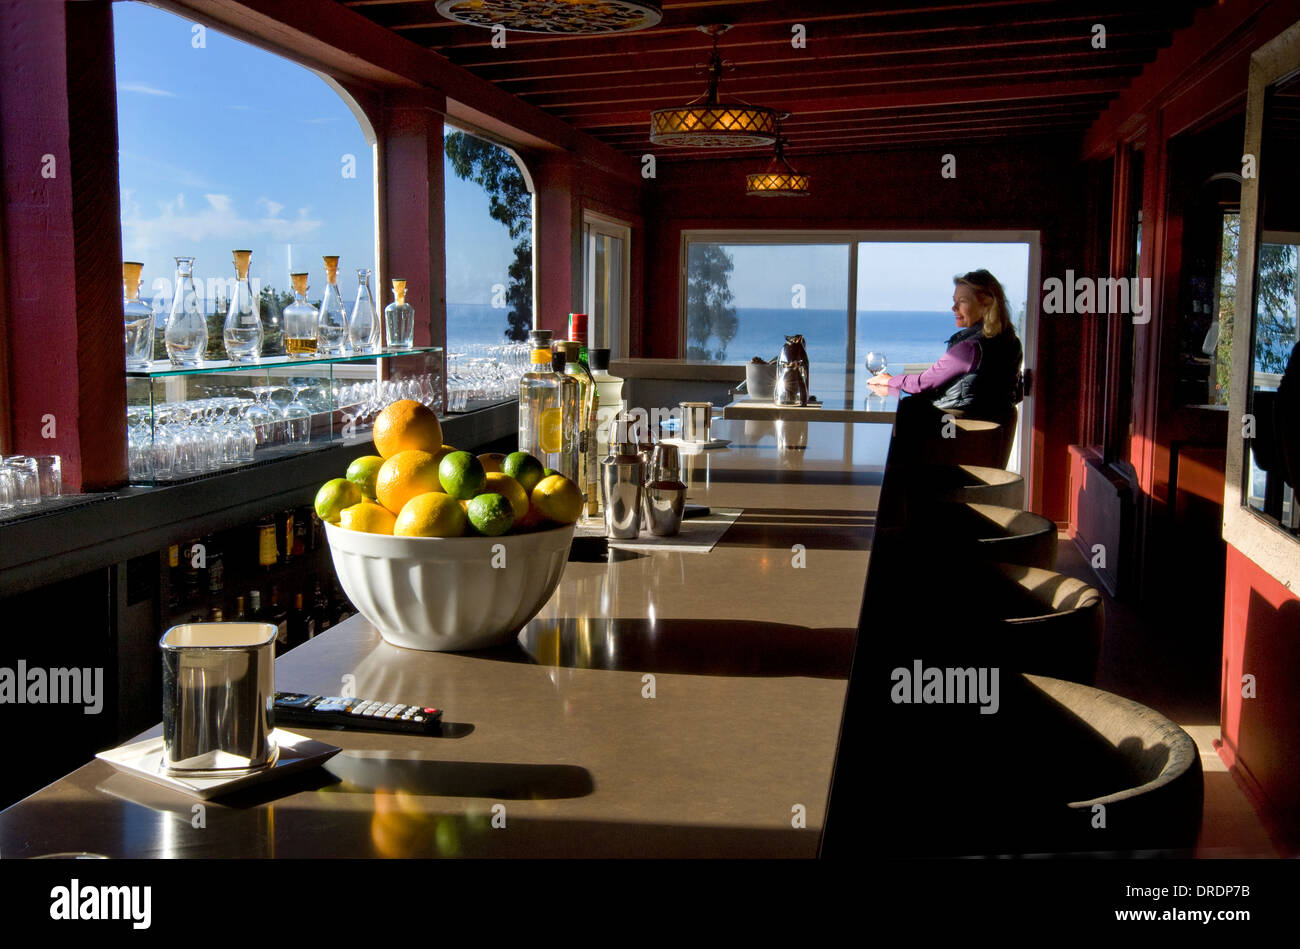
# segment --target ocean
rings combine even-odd
[[[814,370],[843,372],[846,352],[846,316],[844,310],[738,308],[739,327],[736,336],[726,344],[721,361],[742,363],[757,355],[769,360],[777,355],[787,334],[803,333]],[[946,339],[957,331],[951,311],[860,311],[857,316],[856,365],[861,370],[868,350],[884,350],[892,372],[899,372],[904,363],[931,363],[944,353]],[[508,311],[481,304],[447,304],[447,324],[449,349],[474,343],[499,343],[505,339],[503,333],[508,324]],[[710,350],[717,351],[721,343],[716,338],[709,341]]]

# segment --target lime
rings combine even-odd
[[[507,532],[514,523],[514,512],[511,503],[505,496],[495,493],[484,493],[478,495],[469,502],[467,512],[469,521],[476,531],[487,536],[498,536]]]
[[[544,476],[542,463],[528,452],[518,451],[506,456],[501,465],[500,471],[516,480],[528,494]]]
[[[556,476],[562,476],[559,472],[551,468],[547,467],[543,469],[543,478],[551,477]]]
[[[367,455],[355,459],[349,466],[346,473],[346,479],[359,487],[363,496],[371,500],[376,500],[376,480],[385,458],[375,455]]]
[[[315,511],[322,521],[338,524],[341,514],[344,509],[356,504],[362,500],[362,492],[356,484],[346,478],[336,478],[327,482],[319,489],[314,502]]]
[[[443,458],[438,467],[438,479],[444,491],[454,498],[461,500],[470,500],[482,492],[486,483],[486,474],[481,463],[473,454],[463,451],[452,451]]]
[[[442,492],[427,492],[410,499],[403,507],[397,519],[392,533],[402,536],[444,537],[458,537],[466,534],[466,518],[459,502]]]
[[[574,482],[559,474],[543,478],[534,489],[531,495],[531,502],[548,519],[563,524],[575,523],[581,514],[583,507],[583,499],[581,491]]]
[[[344,509],[340,516],[340,526],[355,531],[382,534],[392,534],[395,523],[395,516],[386,508],[379,504],[369,501],[363,500],[358,503]]]

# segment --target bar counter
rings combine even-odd
[[[557,592],[511,646],[485,652],[453,654],[412,651],[390,646],[358,615],[278,659],[277,689],[337,695],[348,680],[363,698],[435,704],[444,710],[443,737],[292,728],[344,749],[320,768],[207,802],[198,828],[193,798],[139,781],[95,760],[0,814],[0,853],[11,857],[82,851],[114,857],[603,857],[622,856],[815,857],[825,813],[889,429],[881,425],[825,423],[809,427],[806,448],[777,448],[774,423],[714,420],[714,437],[730,440],[730,447],[686,456],[690,502],[745,510],[710,552],[622,551],[578,540]]]

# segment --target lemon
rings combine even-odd
[[[503,495],[496,493],[482,493],[468,503],[467,513],[470,524],[481,534],[489,536],[498,536],[507,532],[513,524],[515,517],[512,503]]]
[[[385,407],[376,418],[373,428],[373,440],[380,455],[387,460],[402,451],[415,449],[435,453],[442,445],[442,430],[436,414],[421,403],[413,400],[398,400]]]
[[[540,480],[544,477],[542,464],[539,460],[527,452],[517,451],[506,456],[501,465],[501,472],[515,479],[526,493],[530,493]]]
[[[483,465],[485,472],[490,473],[502,471],[501,465],[505,457],[504,453],[483,453],[477,456],[479,461]]]
[[[314,505],[317,514],[323,521],[338,524],[341,512],[345,509],[362,501],[362,493],[356,484],[346,478],[335,478],[325,483],[319,490],[315,498]]]
[[[514,478],[499,472],[489,472],[486,476],[486,485],[483,493],[496,493],[504,496],[510,502],[515,519],[521,519],[527,514],[529,507],[529,497],[522,487]]]
[[[571,524],[577,521],[583,509],[583,496],[576,483],[561,475],[552,475],[539,482],[532,492],[531,501],[546,518],[562,524]]]
[[[466,534],[466,515],[458,502],[446,494],[439,492],[426,492],[411,499],[403,506],[392,533],[403,536],[446,537],[458,537]]]
[[[364,500],[343,510],[340,516],[340,526],[355,531],[382,534],[393,534],[396,517],[386,507],[370,501]]]
[[[460,500],[470,500],[483,492],[486,481],[486,475],[482,465],[474,455],[463,451],[453,451],[442,458],[437,469],[439,484],[446,493]]]
[[[370,455],[357,458],[349,466],[346,473],[347,480],[357,485],[360,489],[362,495],[371,500],[376,500],[376,479],[385,459],[379,456]]]
[[[563,449],[562,438],[562,410],[557,407],[543,410],[539,418],[539,444],[542,451],[547,454],[559,452]]]
[[[435,456],[428,452],[417,450],[406,450],[398,453],[385,461],[380,469],[376,482],[377,500],[396,515],[412,497],[428,492],[442,492],[438,479],[438,465]]]

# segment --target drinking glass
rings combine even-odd
[[[27,506],[38,504],[40,499],[40,490],[36,459],[29,456],[16,455],[5,459],[3,465],[13,473],[15,484],[14,500],[17,505]]]
[[[12,509],[16,503],[17,489],[16,478],[13,472],[6,466],[0,464],[0,511],[6,511]]]
[[[873,351],[869,351],[866,357],[866,368],[875,375],[887,370],[887,361],[886,356],[883,352]]]
[[[40,498],[57,498],[61,496],[62,489],[61,466],[61,455],[41,455],[33,457],[36,463]]]

